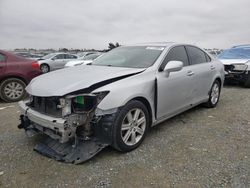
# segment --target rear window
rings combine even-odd
[[[207,62],[210,62],[207,59],[205,52],[204,52],[198,48],[191,46],[187,46],[187,51],[191,62],[190,62],[192,65],[199,64]]]

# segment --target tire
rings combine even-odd
[[[149,124],[149,114],[147,109],[145,105],[141,102],[136,100],[133,100],[129,102],[118,112],[116,119],[114,123],[113,138],[113,142],[112,147],[113,147],[118,150],[124,152],[128,152],[133,150],[139,146],[143,141],[145,137],[148,130]],[[139,114],[138,118],[135,117]],[[140,120],[139,124],[138,125],[138,120]],[[124,130],[121,129],[123,128]]]
[[[246,88],[250,88],[250,73],[248,73],[248,77],[246,81],[244,82],[243,86]]]
[[[209,99],[205,104],[205,106],[209,108],[213,108],[216,107],[219,101],[220,97],[221,89],[221,85],[219,81],[218,80],[214,80],[216,81],[214,82],[209,93]]]
[[[26,85],[22,80],[15,78],[10,78],[3,81],[0,86],[0,97],[6,102],[16,102],[22,100],[25,96],[26,94],[25,89]]]
[[[40,67],[40,71],[41,69],[42,73],[46,73],[50,72],[50,68],[49,65],[45,64],[41,64]]]

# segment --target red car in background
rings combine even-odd
[[[26,94],[25,89],[26,85],[35,77],[41,74],[40,68],[38,63],[36,61],[17,56],[11,53],[0,50],[0,98],[5,101],[8,102],[15,102],[21,100],[25,95]]]

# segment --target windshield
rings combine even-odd
[[[217,57],[220,59],[250,59],[250,47],[245,47],[247,48],[234,48],[226,50],[225,50]]]
[[[84,60],[93,60],[97,58],[97,57],[101,55],[99,54],[91,54],[86,56],[80,59]]]
[[[146,68],[154,64],[154,63],[160,55],[164,49],[164,47],[153,47],[141,46],[135,47],[120,47],[113,50],[95,60],[92,64],[94,65],[107,66],[121,67],[134,68]]]
[[[48,59],[54,56],[56,54],[49,54],[43,57],[41,58],[44,59]]]

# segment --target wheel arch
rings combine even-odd
[[[214,82],[217,81],[220,83],[220,87],[222,88],[222,81],[220,77],[216,77],[214,81]]]
[[[150,128],[152,126],[153,118],[153,114],[150,103],[149,102],[146,98],[142,97],[136,97],[132,99],[129,101],[136,100],[144,104],[146,107],[148,111],[149,115],[149,119],[150,123],[149,121]]]
[[[3,77],[0,82],[0,84],[4,82],[5,80],[13,78],[18,79],[22,81],[27,85],[28,83],[28,81],[24,78],[21,76],[13,75],[9,75],[4,77]]]
[[[43,65],[45,65],[49,67],[50,69],[50,65],[47,63],[42,63],[41,62],[40,67]]]

